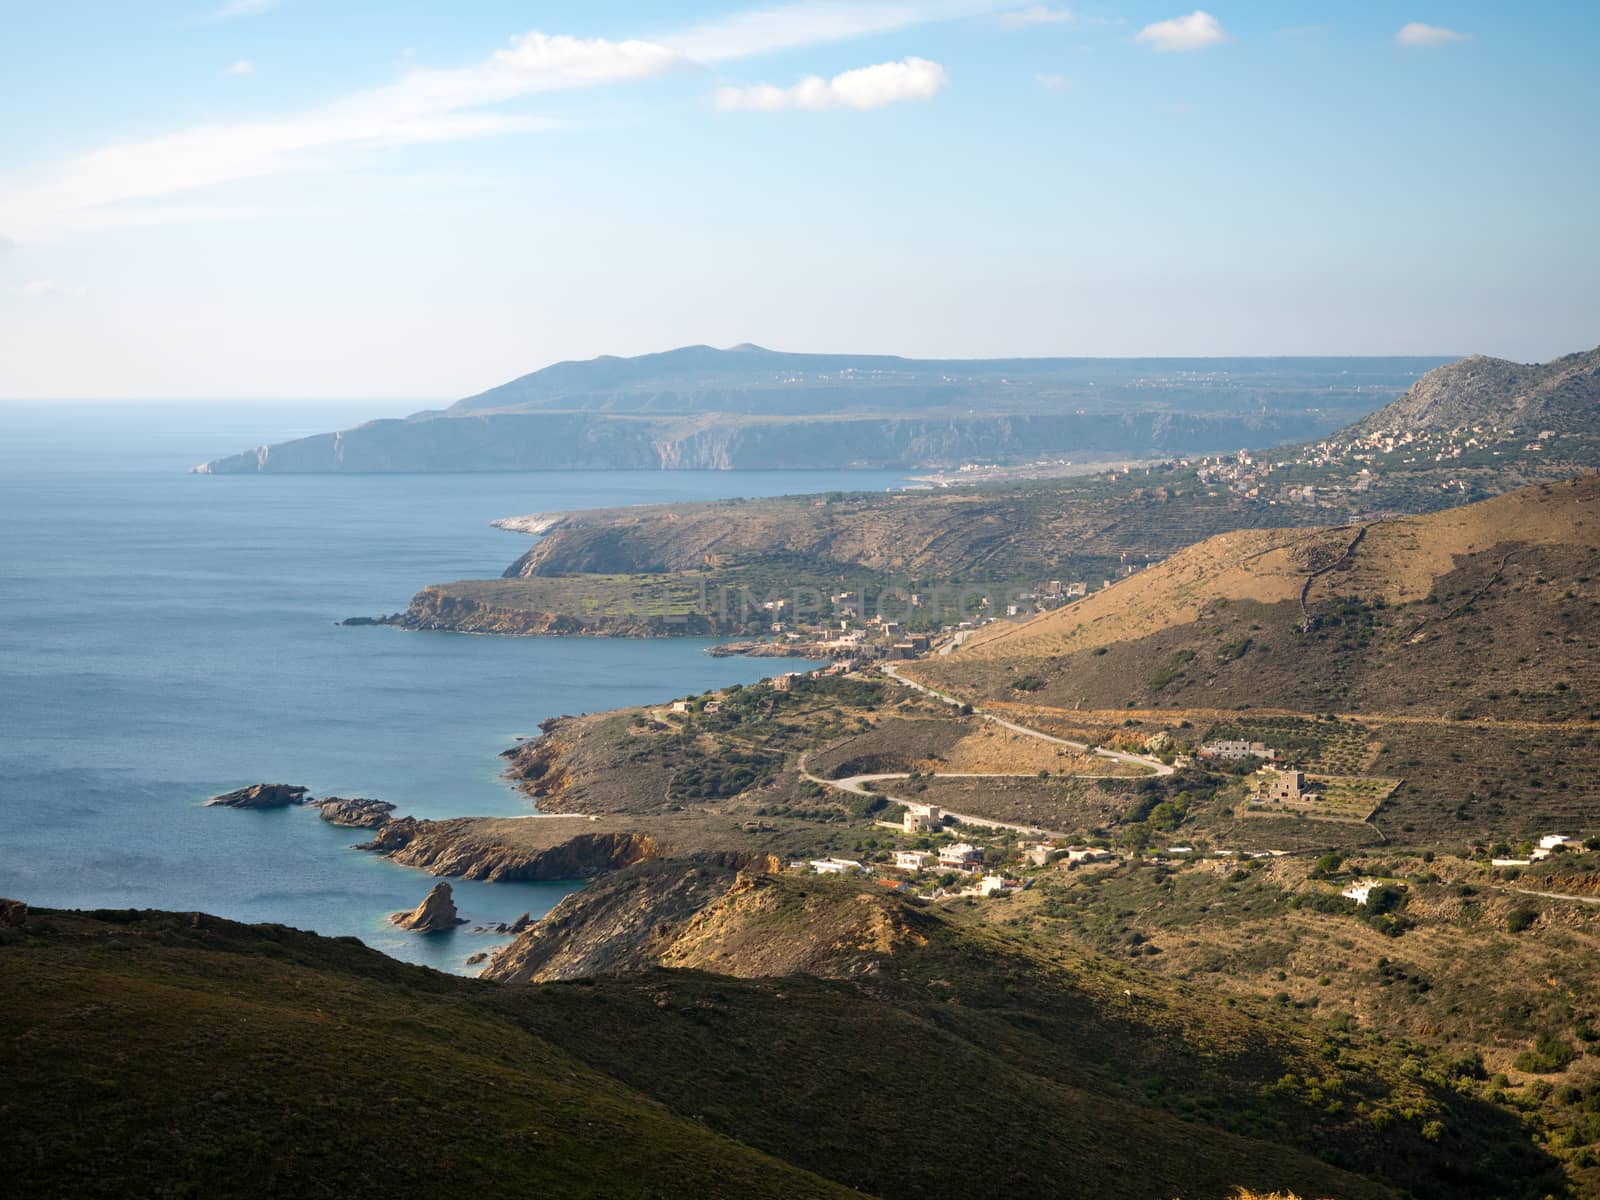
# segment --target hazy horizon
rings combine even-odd
[[[419,411],[441,410],[477,392],[459,395],[213,395],[0,395],[0,405],[206,405],[221,402],[255,405],[331,406],[336,405],[370,406],[373,413],[360,419],[368,420],[385,416],[408,416]],[[979,358],[939,356],[957,362],[992,362],[1009,358],[1054,358],[1092,362],[1207,362],[1253,358],[1265,360],[1319,360],[1323,358],[1349,358],[1353,360],[1373,360],[1377,358],[1443,358],[1456,361],[1465,354],[1163,354],[1127,355],[1076,354],[1018,354]],[[571,360],[557,358],[496,382],[493,387]],[[778,350],[787,354],[833,354],[827,350]],[[411,410],[400,414],[382,406],[412,405]],[[675,346],[657,350],[643,350],[643,356],[685,348]],[[919,357],[882,352],[890,357],[909,358]],[[766,350],[776,350],[780,347],[762,346]],[[597,357],[623,357],[619,355],[597,355]]]

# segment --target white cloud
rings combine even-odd
[[[1201,9],[1188,15],[1146,25],[1137,34],[1135,40],[1159,52],[1182,52],[1199,50],[1226,42],[1228,37],[1217,18]]]
[[[734,15],[675,35],[640,40],[585,38],[532,32],[518,36],[479,63],[461,68],[409,68],[390,85],[349,94],[318,107],[261,121],[208,125],[104,147],[24,176],[0,177],[0,233],[24,241],[88,229],[184,221],[188,213],[244,212],[211,204],[151,204],[187,191],[290,172],[339,166],[349,155],[378,149],[547,129],[557,123],[545,117],[486,110],[541,93],[643,80],[681,68],[863,36],[995,10],[1001,0],[910,0],[863,4],[813,0]],[[786,89],[747,89],[764,96],[794,94],[784,107],[867,107],[931,95],[945,85],[943,67],[909,58]],[[223,9],[239,16],[268,7],[259,0],[237,0]]]
[[[884,63],[844,72],[827,79],[813,75],[788,88],[765,85],[745,87],[724,87],[717,93],[718,110],[768,112],[788,110],[873,109],[899,102],[930,99],[946,86],[949,76],[941,64],[915,57],[900,61]]]
[[[1073,12],[1065,8],[1052,8],[1043,4],[1036,4],[1029,7],[1002,13],[997,19],[1003,27],[1010,29],[1023,29],[1040,26],[1073,23],[1075,19]]]
[[[241,59],[236,61],[227,68],[225,73],[231,76],[247,76],[254,73],[254,65],[249,59]]]
[[[1058,91],[1065,90],[1070,87],[1070,81],[1067,76],[1057,73],[1037,73],[1034,78],[1037,85],[1047,90]]]
[[[1402,27],[1395,35],[1395,42],[1402,46],[1414,48],[1431,48],[1471,40],[1469,35],[1447,28],[1430,25],[1418,22],[1411,22]]]

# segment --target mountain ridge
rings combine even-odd
[[[1566,430],[1578,423],[1593,431],[1600,431],[1600,351],[1599,347],[1540,363],[1527,364],[1476,354],[1432,370],[1392,403],[1356,423],[1354,432],[1426,428],[1448,433],[1476,423],[1498,424],[1518,419]]]
[[[913,359],[894,356],[789,353],[744,344],[730,350],[696,345],[647,355],[562,361],[437,409],[249,450],[200,465],[198,473],[287,473],[593,469],[942,468],[972,461],[1021,462],[1061,455],[1133,458],[1286,442],[1325,434],[1370,409],[1372,397],[1394,395],[1439,358],[1079,358]]]

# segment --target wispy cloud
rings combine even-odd
[[[349,94],[316,108],[267,120],[205,126],[108,146],[21,178],[0,179],[0,231],[22,241],[64,232],[187,219],[184,213],[215,213],[217,206],[169,205],[152,208],[152,202],[187,191],[295,171],[338,166],[351,152],[547,129],[557,123],[536,115],[490,111],[519,99],[557,90],[589,88],[647,79],[678,69],[887,32],[932,22],[991,12],[1003,5],[997,0],[901,0],[873,3],[808,1],[742,13],[649,40],[611,40],[530,32],[519,36],[478,64],[456,68],[413,68],[387,86]],[[920,59],[907,59],[766,92],[744,107],[866,107],[930,95],[944,86],[944,68]],[[237,0],[224,8],[242,16],[261,0]]]
[[[717,93],[717,108],[722,111],[776,112],[790,110],[873,109],[900,102],[931,99],[947,85],[948,75],[943,65],[913,56],[898,62],[888,62],[844,72],[829,79],[811,75],[790,87],[760,85],[745,87],[724,87]]]
[[[1070,81],[1067,76],[1057,73],[1037,73],[1034,78],[1037,85],[1047,90],[1056,91],[1067,90],[1070,86]]]
[[[78,298],[86,295],[87,289],[79,285],[68,285],[47,279],[38,279],[25,282],[16,289],[24,297],[36,299],[45,298]]]
[[[255,69],[254,65],[249,59],[239,59],[226,68],[225,74],[232,76],[247,76],[253,74]]]
[[[44,182],[0,194],[0,225],[22,239],[57,230],[145,222],[136,211],[116,208],[192,189],[283,173],[321,164],[329,152],[401,146],[547,128],[553,123],[541,118],[480,110],[535,93],[648,77],[670,69],[681,60],[668,49],[646,43],[579,39],[532,33],[523,35],[479,65],[463,69],[411,71],[390,86],[354,94],[314,110],[276,120],[201,127],[153,139],[110,146],[62,164]]]
[[[996,19],[1003,27],[1014,30],[1031,28],[1041,26],[1070,24],[1076,20],[1072,10],[1064,8],[1055,8],[1042,4],[1036,4],[1029,7],[1003,13]]]
[[[227,2],[214,9],[209,15],[212,20],[227,20],[258,15],[276,7],[281,0],[227,0]]]
[[[1219,20],[1201,9],[1188,15],[1146,25],[1136,35],[1135,40],[1158,52],[1184,52],[1200,50],[1226,42],[1228,37]]]
[[[900,0],[872,3],[847,3],[830,0],[811,0],[732,15],[677,33],[653,39],[693,62],[712,64],[784,50],[876,35],[935,22],[989,13],[1004,6],[1004,0]]]
[[[1470,40],[1470,35],[1451,29],[1418,22],[1411,22],[1402,27],[1395,35],[1396,44],[1411,48],[1431,48]]]

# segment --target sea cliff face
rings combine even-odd
[[[668,417],[598,413],[494,413],[379,420],[349,429],[256,448],[197,467],[197,473],[367,473],[440,471],[834,469],[946,468],[972,461],[1021,462],[1053,455],[1139,457],[1226,450],[1316,438],[1341,424],[1337,416],[1321,411],[1214,415],[1159,411],[1001,415],[762,417],[728,414]]]

